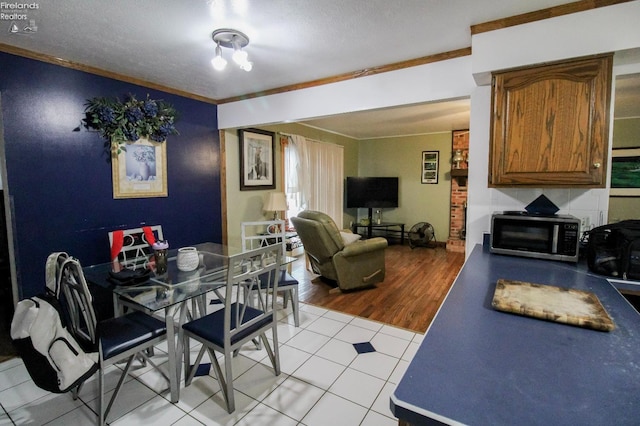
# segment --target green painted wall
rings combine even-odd
[[[239,164],[239,140],[236,129],[225,131],[226,166],[227,180],[226,184],[227,198],[227,225],[228,245],[239,245],[241,240],[240,229],[241,222],[263,220],[271,218],[272,213],[263,211],[262,207],[266,201],[270,190],[262,190],[240,191]],[[260,126],[259,129],[275,132],[300,135],[318,141],[338,144],[344,146],[344,176],[358,174],[358,141],[353,139],[295,123],[289,123],[270,126]],[[282,166],[281,161],[281,152],[278,139],[276,136],[276,191],[283,191],[281,175]],[[343,226],[347,227],[354,218],[345,213]]]
[[[338,144],[344,146],[344,176],[398,176],[400,180],[399,209],[382,209],[383,220],[404,223],[407,231],[416,222],[430,222],[435,228],[437,241],[446,241],[449,233],[450,197],[450,187],[451,132],[446,133],[367,140],[360,141],[295,123],[259,127],[263,130],[292,134],[296,134],[319,141]],[[261,210],[270,191],[266,190],[240,191],[239,176],[239,141],[236,129],[225,131],[226,166],[227,180],[227,222],[228,244],[233,245],[240,245],[240,222],[267,219],[272,214]],[[420,176],[422,151],[439,151],[440,157],[438,184],[420,184]],[[342,227],[347,228],[350,224],[366,216],[366,209],[345,209],[344,220]],[[276,137],[276,191],[282,191],[280,152],[279,142]]]
[[[360,142],[359,170],[361,176],[399,176],[399,208],[382,210],[383,221],[404,223],[406,231],[417,222],[427,222],[433,225],[437,241],[446,242],[449,234],[451,180],[450,175],[452,151],[452,134],[449,132],[432,134],[368,140]],[[421,184],[421,169],[422,151],[439,151],[439,178],[437,184]],[[359,209],[359,218],[366,217],[367,209]]]
[[[640,118],[628,118],[622,119],[614,120],[613,140],[612,148],[636,148],[640,147]],[[609,204],[608,220],[610,223],[626,219],[640,219],[640,197],[610,197]]]

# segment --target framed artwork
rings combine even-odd
[[[166,142],[155,142],[143,138],[135,142],[127,143],[124,150],[119,153],[115,152],[112,155],[112,166],[113,198],[141,198],[168,197],[167,180]]]
[[[439,151],[423,151],[422,154],[421,182],[423,184],[438,184],[439,159]]]
[[[275,133],[256,129],[238,129],[240,148],[240,190],[252,190],[275,189],[276,185],[275,178]]]
[[[632,148],[614,148],[612,151],[612,160],[610,196],[627,196],[636,197],[640,196],[640,147]]]

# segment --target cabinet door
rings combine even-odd
[[[498,73],[493,76],[492,118],[489,186],[600,187],[605,186],[608,145],[608,130],[611,81],[612,54],[550,65]]]

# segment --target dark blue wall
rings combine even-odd
[[[217,121],[217,109],[214,105],[26,58],[0,53],[0,91],[3,115],[7,178],[4,187],[11,195],[18,282],[21,299],[42,292],[44,284],[44,265],[48,254],[54,251],[65,251],[78,258],[85,265],[109,261],[108,231],[149,225],[161,224],[166,238],[173,248],[205,241],[221,242],[220,149]],[[176,126],[180,134],[168,136],[167,143],[168,198],[113,199],[111,167],[103,148],[103,141],[97,133],[84,129],[73,131],[81,124],[87,99],[99,96],[124,98],[130,92],[140,99],[148,96],[170,102],[180,114]]]

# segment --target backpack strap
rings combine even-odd
[[[59,277],[59,271],[65,260],[69,258],[69,255],[65,252],[52,252],[47,259],[45,269],[45,276],[46,292],[53,295],[57,298],[58,297],[60,288],[58,279]]]

